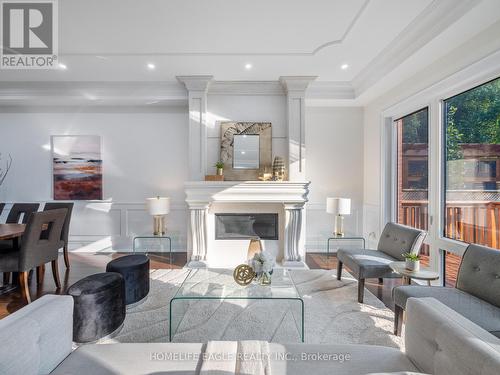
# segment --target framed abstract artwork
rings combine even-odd
[[[92,135],[66,135],[62,136],[52,136],[51,140],[53,175],[53,200],[102,200],[103,196],[101,145],[101,140],[100,136]]]

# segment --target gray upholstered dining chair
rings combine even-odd
[[[40,267],[51,261],[54,280],[57,288],[61,288],[58,270],[58,251],[63,245],[61,238],[61,233],[66,215],[68,209],[58,209],[44,212],[37,212],[30,215],[27,222],[20,249],[19,250],[13,249],[0,252],[0,272],[8,273],[15,272],[19,272],[19,283],[21,288],[21,292],[27,303],[31,302],[28,283],[28,274],[31,269]]]
[[[14,224],[19,223],[20,219],[21,219],[21,215],[25,214],[22,219],[22,224],[26,224],[29,218],[30,214],[37,211],[40,205],[37,203],[15,203],[10,210],[5,223]]]
[[[5,203],[0,203],[0,215],[1,215],[5,206]]]
[[[74,203],[70,202],[50,202],[45,204],[44,211],[52,210],[56,209],[65,208],[67,209],[67,213],[66,217],[61,234],[61,240],[64,241],[63,252],[65,265],[69,270],[70,266],[68,252],[68,247],[69,231],[72,213]]]
[[[358,281],[358,302],[363,303],[365,279],[370,278],[378,278],[380,283],[385,278],[397,278],[402,277],[389,267],[389,263],[403,260],[402,254],[409,252],[418,254],[426,234],[424,231],[399,224],[389,222],[385,226],[378,243],[377,250],[363,249],[338,249],[337,254],[338,261],[337,268],[337,279],[341,280],[342,269],[344,264],[348,267],[351,273]]]
[[[494,335],[500,338],[500,250],[474,244],[470,244],[464,252],[458,272],[455,288],[434,286],[430,287],[417,285],[395,287],[392,292],[395,305],[394,333],[398,336],[401,332],[403,318],[403,312],[406,308],[407,300],[412,297],[418,298],[431,296]]]
[[[22,223],[26,224],[31,213],[38,211],[39,205],[38,203],[15,203],[10,210],[6,220],[6,224],[18,224],[22,216]],[[14,242],[11,240],[4,240],[0,242],[0,251],[3,251],[12,247]]]

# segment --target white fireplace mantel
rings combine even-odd
[[[211,234],[208,225],[211,213],[208,209],[215,203],[229,203],[244,206],[250,204],[277,204],[282,205],[284,216],[284,233],[281,234],[283,246],[283,265],[287,267],[304,266],[304,259],[305,253],[304,246],[305,216],[303,212],[305,204],[308,200],[309,186],[310,182],[306,181],[263,181],[227,182],[191,181],[185,183],[186,202],[190,211],[188,245],[190,260],[188,266],[193,267],[206,266],[210,253],[216,251],[208,238]]]

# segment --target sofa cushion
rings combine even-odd
[[[338,344],[334,345],[314,344],[286,344],[270,343],[271,365],[271,374],[282,374],[301,375],[306,374],[323,375],[341,375],[402,372],[418,370],[410,360],[399,349],[372,345]],[[283,360],[282,355],[286,353],[291,360]]]
[[[338,260],[348,267],[355,276],[361,279],[367,278],[390,277],[400,277],[399,275],[393,272],[388,264],[397,260],[382,251],[363,249],[339,249],[337,252],[337,256]]]
[[[500,367],[500,340],[461,315],[433,298],[410,298],[407,305],[407,318],[405,338],[405,349],[408,357],[421,371],[436,374],[471,375],[498,375]]]
[[[70,355],[54,370],[52,374],[68,375],[91,374],[108,375],[115,374],[119,375],[136,374],[164,374],[168,373],[189,374],[194,374],[201,365],[201,353],[203,353],[203,344],[149,343],[124,343],[122,344],[92,344],[81,346]]]
[[[500,338],[500,308],[492,305],[487,302],[455,288],[438,287],[418,286],[413,285],[409,286],[400,286],[393,289],[393,298],[396,305],[406,309],[407,298],[414,297],[420,298],[427,297],[432,297],[449,307],[494,335]]]
[[[486,247],[477,245],[469,245],[463,256],[457,280],[456,288],[471,294],[500,308],[500,251]]]
[[[35,320],[28,318],[21,319],[5,322],[6,318],[0,321],[0,341],[1,345],[0,356],[0,374],[7,375],[16,375],[20,374],[29,375],[34,375],[39,373],[40,353],[39,347],[40,331],[39,326]]]
[[[418,254],[421,246],[425,237],[426,233],[418,229],[394,223],[387,223],[381,235],[378,243],[377,250],[381,251],[400,261],[404,260],[402,254],[407,252],[416,253]]]

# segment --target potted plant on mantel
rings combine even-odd
[[[410,271],[419,271],[420,267],[420,258],[418,254],[410,253],[403,253],[402,256],[404,257],[405,261],[405,268]]]
[[[217,168],[217,173],[215,173],[219,176],[222,176],[223,174],[224,163],[221,161],[219,161],[215,163],[215,167]]]

